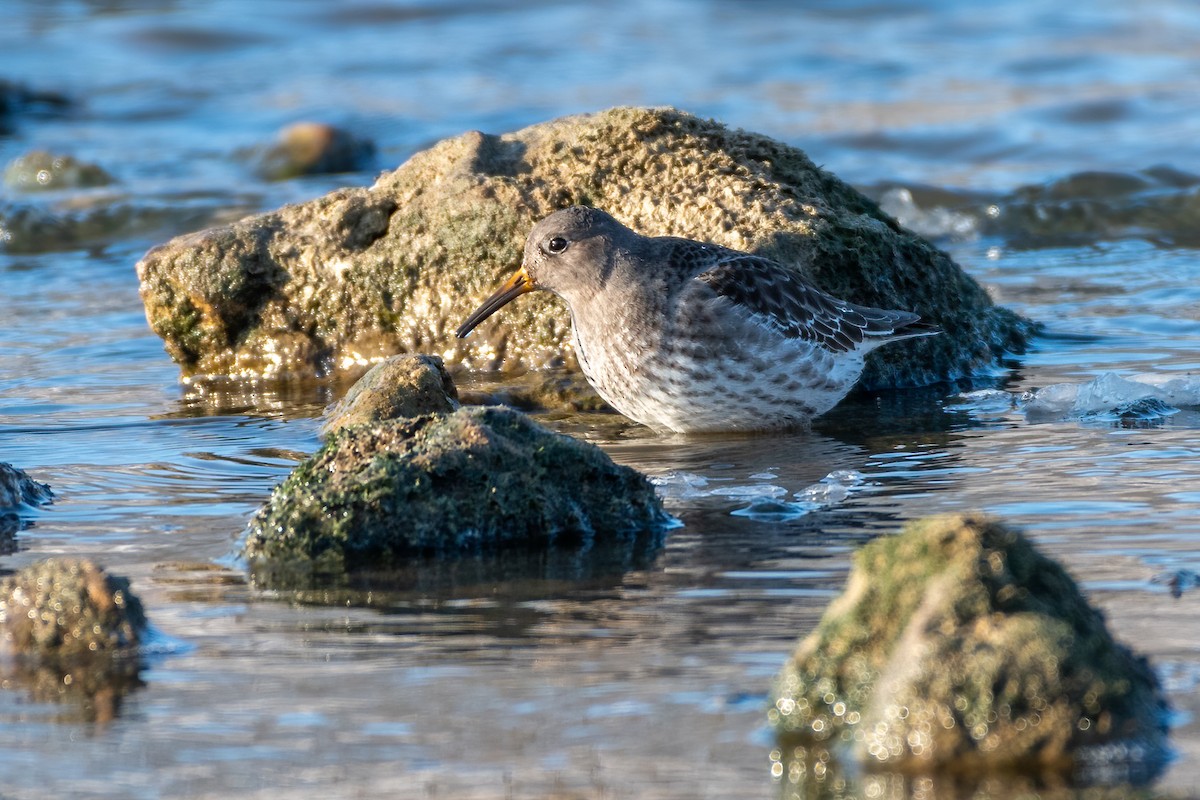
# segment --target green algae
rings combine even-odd
[[[605,544],[633,548],[660,538],[668,519],[649,481],[634,470],[615,464],[597,447],[545,429],[521,413],[508,408],[463,408],[449,414],[385,421],[373,425],[344,428],[333,433],[322,448],[281,483],[252,521],[242,552],[258,581],[268,585],[303,585],[311,576],[338,575],[350,570],[383,569],[427,556],[453,556],[512,548],[532,550],[558,548],[585,550]]]
[[[876,540],[858,552],[845,593],[831,604],[816,631],[802,641],[780,675],[768,716],[781,736],[841,747],[865,763],[911,771],[934,769],[971,770],[1026,765],[1071,769],[1087,749],[1119,742],[1137,742],[1147,757],[1162,757],[1165,707],[1156,677],[1146,661],[1112,639],[1099,612],[1090,607],[1065,570],[1036,551],[1022,535],[986,518],[950,515],[913,523],[901,535]]]

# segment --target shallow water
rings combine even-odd
[[[709,2],[575,3],[282,3],[9,0],[0,6],[0,76],[77,99],[72,110],[34,108],[0,124],[0,161],[40,147],[98,163],[119,179],[113,187],[35,195],[3,190],[0,216],[9,241],[0,252],[0,456],[54,486],[59,502],[34,513],[7,568],[55,554],[91,555],[133,582],[158,632],[139,686],[101,715],[76,699],[53,703],[17,680],[0,693],[0,785],[5,797],[508,797],[774,797],[764,705],[771,676],[843,583],[853,547],[928,512],[981,508],[1019,524],[1073,572],[1122,638],[1153,659],[1175,707],[1172,760],[1157,787],[1184,794],[1200,791],[1200,644],[1195,589],[1173,597],[1169,577],[1200,573],[1200,409],[1149,418],[1026,416],[1023,392],[1115,374],[1200,372],[1200,265],[1194,249],[1200,163],[1199,10],[1188,2],[1096,3],[1056,9],[1034,1],[850,3]],[[796,143],[945,247],[1003,303],[1048,325],[1036,348],[976,386],[855,398],[805,433],[771,438],[663,438],[605,416],[554,421],[652,475],[683,524],[644,568],[575,582],[521,579],[402,593],[377,610],[289,605],[248,587],[230,557],[247,518],[297,460],[316,447],[316,418],[330,391],[255,387],[216,396],[185,385],[144,322],[132,266],[145,249],[176,233],[373,179],[371,172],[266,184],[253,176],[251,151],[300,118],[335,122],[376,140],[383,169],[433,141],[471,128],[500,133],[551,117],[627,103],[670,104]],[[20,227],[29,218],[54,221],[51,235]]]

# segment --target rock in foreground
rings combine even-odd
[[[556,120],[501,136],[473,132],[441,142],[365,188],[341,190],[315,200],[174,240],[147,253],[137,267],[148,320],[186,375],[313,376],[401,352],[439,352],[449,367],[527,369],[572,365],[569,317],[560,302],[547,294],[523,298],[466,340],[455,340],[453,330],[520,262],[524,239],[535,222],[555,210],[574,204],[599,206],[644,235],[676,235],[746,250],[795,265],[820,287],[837,296],[874,307],[912,309],[945,330],[944,335],[872,353],[862,382],[868,386],[923,384],[988,368],[1007,353],[1023,351],[1031,324],[992,304],[983,289],[942,252],[897,224],[870,200],[815,165],[797,148],[671,109],[622,108]]]
[[[852,754],[865,764],[901,771],[981,771],[1010,768],[1078,769],[1098,747],[1126,744],[1126,757],[1162,758],[1165,708],[1156,678],[1146,661],[1111,639],[1100,613],[1089,606],[1071,579],[1057,563],[1039,554],[1022,535],[987,519],[949,515],[914,523],[900,536],[878,539],[858,553],[845,593],[830,605],[817,630],[801,643],[779,678],[769,718],[784,740],[808,741]]]
[[[32,565],[0,582],[0,627],[5,647],[14,653],[40,663],[59,664],[102,654],[133,651],[147,623],[140,603],[131,591],[127,580],[109,575],[90,560],[53,558]]]
[[[337,574],[348,570],[386,568],[419,556],[464,554],[508,548],[543,549],[558,547],[591,548],[609,544],[628,545],[659,537],[668,519],[649,481],[634,470],[615,464],[597,447],[545,429],[521,413],[505,408],[463,408],[454,412],[346,428],[334,433],[321,449],[280,484],[252,522],[242,554],[265,583],[287,582],[314,573]]]

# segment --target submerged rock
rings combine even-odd
[[[61,112],[73,106],[72,101],[64,95],[50,91],[33,89],[25,85],[4,79],[0,79],[0,132],[7,130],[6,126],[7,118],[22,112]]]
[[[110,185],[113,181],[113,177],[99,166],[78,160],[71,156],[35,150],[13,160],[4,171],[4,184],[10,188],[22,191],[32,191],[55,190],[67,188],[87,188]]]
[[[598,394],[581,372],[560,368],[519,373],[478,373],[463,377],[460,391],[465,402],[490,405],[506,405],[529,411],[543,411],[552,410],[586,412],[612,410]]]
[[[917,185],[902,185],[887,182],[861,188],[905,226],[936,241],[968,240],[983,237],[999,239],[1013,248],[1083,247],[1105,241],[1143,239],[1157,246],[1197,247],[1200,240],[1195,220],[1200,210],[1200,177],[1168,166],[1157,166],[1127,173],[1085,172],[1067,175],[1047,183],[1023,186],[1004,194]]]
[[[1057,563],[1039,554],[1023,536],[988,519],[948,515],[912,524],[900,536],[879,538],[859,551],[845,593],[830,605],[816,631],[802,641],[780,675],[770,711],[771,722],[785,740],[808,741],[849,753],[867,765],[910,772],[988,770],[1010,768],[1078,769],[1098,747],[1127,745],[1127,757],[1161,761],[1165,734],[1165,706],[1156,677],[1146,661],[1111,639],[1100,613],[1089,606],[1071,579]]]
[[[128,581],[108,574],[92,561],[78,559],[52,558],[32,565],[0,582],[0,624],[4,646],[11,652],[31,659],[36,663],[60,664],[84,657],[131,651],[136,646],[147,624],[141,603],[130,590]]]
[[[34,506],[52,503],[54,496],[50,486],[32,479],[23,471],[7,463],[0,463],[0,509],[10,509],[25,505]]]
[[[323,447],[282,482],[253,520],[242,553],[264,584],[302,584],[311,573],[336,574],[355,569],[387,568],[420,556],[465,554],[504,549],[592,548],[608,545],[629,546],[660,537],[668,519],[649,481],[634,470],[616,464],[598,447],[546,429],[519,412],[505,408],[465,408],[449,413],[347,428],[335,432]]]
[[[645,235],[677,235],[747,250],[798,266],[814,282],[834,295],[876,307],[915,309],[947,333],[871,354],[862,382],[868,386],[921,384],[975,372],[1024,347],[1032,325],[990,302],[984,290],[945,254],[901,227],[864,196],[816,166],[797,148],[671,109],[619,108],[595,114],[564,118],[501,136],[471,132],[424,150],[368,188],[344,189],[312,201],[173,240],[147,253],[137,267],[148,320],[186,375],[312,375],[357,365],[391,352],[435,352],[452,368],[524,370],[573,365],[568,312],[549,293],[525,298],[464,341],[453,338],[456,325],[519,265],[525,237],[535,222],[554,210],[575,204],[596,205]]]
[[[28,193],[20,203],[9,203],[0,196],[0,248],[10,253],[53,252],[102,247],[114,241],[139,237],[148,238],[196,228],[230,216],[229,197],[220,196],[198,197],[192,192],[170,197],[127,196],[106,191],[103,195],[74,194],[38,196]]]
[[[259,175],[269,180],[284,180],[306,175],[360,171],[371,168],[375,153],[374,144],[347,131],[329,124],[313,122],[301,122],[289,126],[281,131],[277,142],[264,153],[258,166]]]
[[[378,364],[357,381],[343,398],[329,410],[321,432],[328,434],[345,427],[394,419],[453,412],[458,406],[457,390],[439,357],[425,355],[394,356]]]

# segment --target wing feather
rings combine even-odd
[[[918,325],[919,315],[905,311],[870,308],[834,298],[806,282],[792,270],[768,259],[732,252],[715,265],[699,273],[694,279],[706,284],[715,292],[747,310],[787,337],[811,341],[835,352],[848,352],[859,347],[867,337],[911,336],[936,332],[936,328]]]

